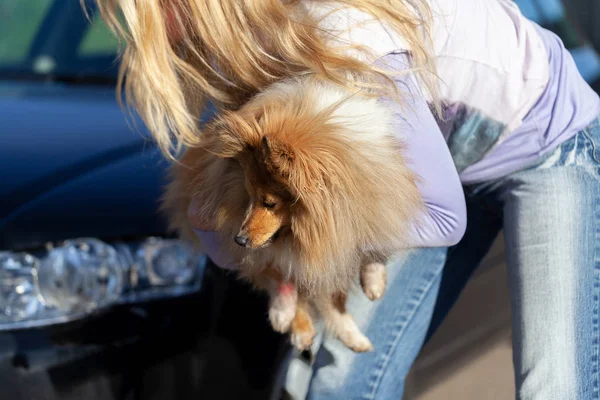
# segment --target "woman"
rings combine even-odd
[[[234,0],[98,0],[105,19],[127,40],[122,73],[127,75],[124,89],[165,153],[170,156],[202,134],[197,121],[207,99],[223,108],[236,107],[269,83],[308,71],[345,86],[368,87],[383,97],[397,94],[396,132],[407,145],[411,166],[421,178],[420,190],[427,206],[425,223],[415,228],[414,250],[390,263],[388,289],[382,301],[371,303],[362,294],[350,299],[350,311],[376,348],[373,353],[356,355],[334,340],[325,340],[318,353],[309,399],[400,399],[405,377],[430,328],[435,329],[500,230],[504,228],[513,317],[515,379],[518,399],[599,399],[600,193],[600,100],[580,76],[570,55],[556,36],[527,20],[511,0],[342,0],[338,2],[259,0],[241,2]],[[197,198],[189,213],[209,256],[220,266],[236,268],[219,249],[209,222],[198,220],[194,211],[203,201]]]

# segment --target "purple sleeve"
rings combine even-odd
[[[397,110],[394,119],[394,129],[406,146],[406,157],[411,168],[419,177],[418,187],[426,206],[426,210],[419,224],[415,226],[410,245],[414,247],[447,247],[457,244],[463,236],[466,228],[466,207],[463,189],[456,169],[445,140],[428,104],[424,99],[413,75],[409,74],[395,79],[400,91],[407,95],[402,98],[408,103],[401,108],[397,105],[393,105]],[[384,62],[386,67],[397,71],[406,69],[408,65],[408,58],[406,54],[395,53],[384,57],[380,61]]]

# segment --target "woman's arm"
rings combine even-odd
[[[410,245],[417,247],[446,247],[458,243],[464,234],[466,227],[466,206],[462,186],[445,140],[428,104],[424,99],[413,74],[408,74],[395,79],[401,93],[405,94],[402,109],[395,104],[394,130],[405,145],[406,157],[410,167],[420,178],[418,186],[426,207],[425,213],[422,217],[419,225],[415,226]],[[386,56],[379,60],[385,68],[399,71],[409,68],[409,59],[405,53],[394,53]]]

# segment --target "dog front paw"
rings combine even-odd
[[[274,297],[272,297],[269,310],[269,318],[272,326],[275,331],[282,333],[288,332],[296,313],[297,307],[297,297],[293,294],[289,294],[280,294]]]
[[[294,317],[294,309],[282,309],[270,307],[272,308],[269,311],[269,318],[272,326],[275,331],[282,333],[288,332]]]

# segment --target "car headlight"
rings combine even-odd
[[[95,238],[82,238],[67,241],[40,254],[0,252],[0,331],[52,325],[83,318],[91,314],[115,305],[183,295],[199,290],[206,259],[186,243],[175,239],[149,238],[141,242],[108,244]]]

